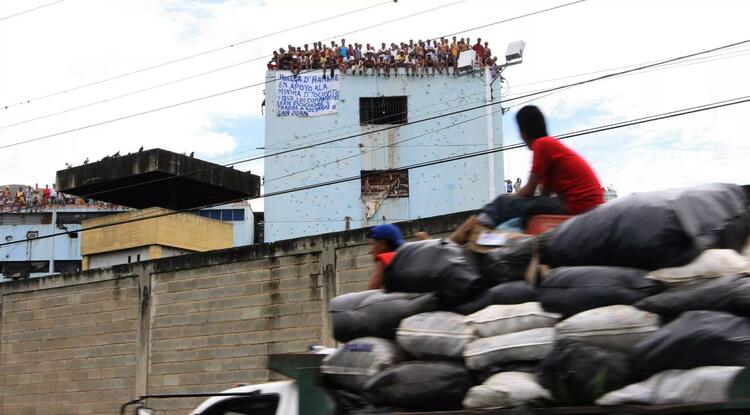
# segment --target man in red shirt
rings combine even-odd
[[[591,167],[582,157],[555,138],[548,136],[544,116],[537,106],[526,106],[517,113],[516,118],[520,133],[527,146],[533,151],[533,161],[530,175],[526,184],[516,194],[500,196],[483,208],[477,219],[481,225],[493,228],[509,219],[520,217],[524,223],[530,216],[538,214],[558,214],[577,215],[588,211],[605,202],[602,187]],[[535,196],[536,190],[541,185],[541,196]]]
[[[480,63],[481,66],[484,66],[484,56],[485,54],[484,47],[481,42],[481,38],[477,38],[477,43],[471,48],[476,52],[476,56],[475,58],[476,62]]]

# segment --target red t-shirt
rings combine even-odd
[[[396,254],[393,250],[392,252],[381,253],[381,254],[376,255],[375,260],[377,262],[381,262],[386,266],[388,266],[392,261]]]
[[[480,44],[475,44],[472,48],[476,53],[476,61],[480,61],[484,59],[484,47]]]
[[[532,170],[539,178],[543,187],[548,188],[564,200],[566,210],[571,214],[576,215],[587,211],[605,202],[602,187],[591,167],[582,157],[553,137],[542,137],[535,140],[532,144],[533,155]]]

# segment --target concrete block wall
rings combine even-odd
[[[136,343],[139,316],[138,307],[138,287],[133,278],[124,278],[78,285],[62,285],[53,288],[11,292],[3,294],[2,311],[2,333],[0,339],[0,362],[2,385],[0,389],[0,413],[7,414],[63,415],[68,414],[115,414],[119,404],[132,397],[135,391]]]
[[[269,354],[303,352],[311,345],[335,346],[327,316],[329,299],[337,295],[366,289],[373,263],[367,252],[365,229],[195,254],[72,274],[0,284],[2,296],[0,326],[0,414],[115,414],[123,402],[147,394],[221,391],[240,383],[259,383],[282,378],[266,369]],[[465,213],[401,224],[407,237],[423,229],[435,236],[443,236],[466,218]],[[150,400],[147,404],[165,414],[186,414],[203,399]]]

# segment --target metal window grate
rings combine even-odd
[[[390,198],[409,197],[409,187],[408,170],[372,170],[361,172],[361,196],[380,196],[384,198]]]
[[[360,97],[360,125],[373,124],[402,124],[407,123],[408,117],[407,96],[393,96],[389,97]]]

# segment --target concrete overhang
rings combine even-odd
[[[139,209],[150,207],[160,207],[176,210],[188,209],[233,201],[243,198],[251,198],[260,196],[260,176],[161,149],[152,149],[128,155],[115,157],[106,157],[99,161],[58,171],[56,177],[56,189],[61,192]]]

